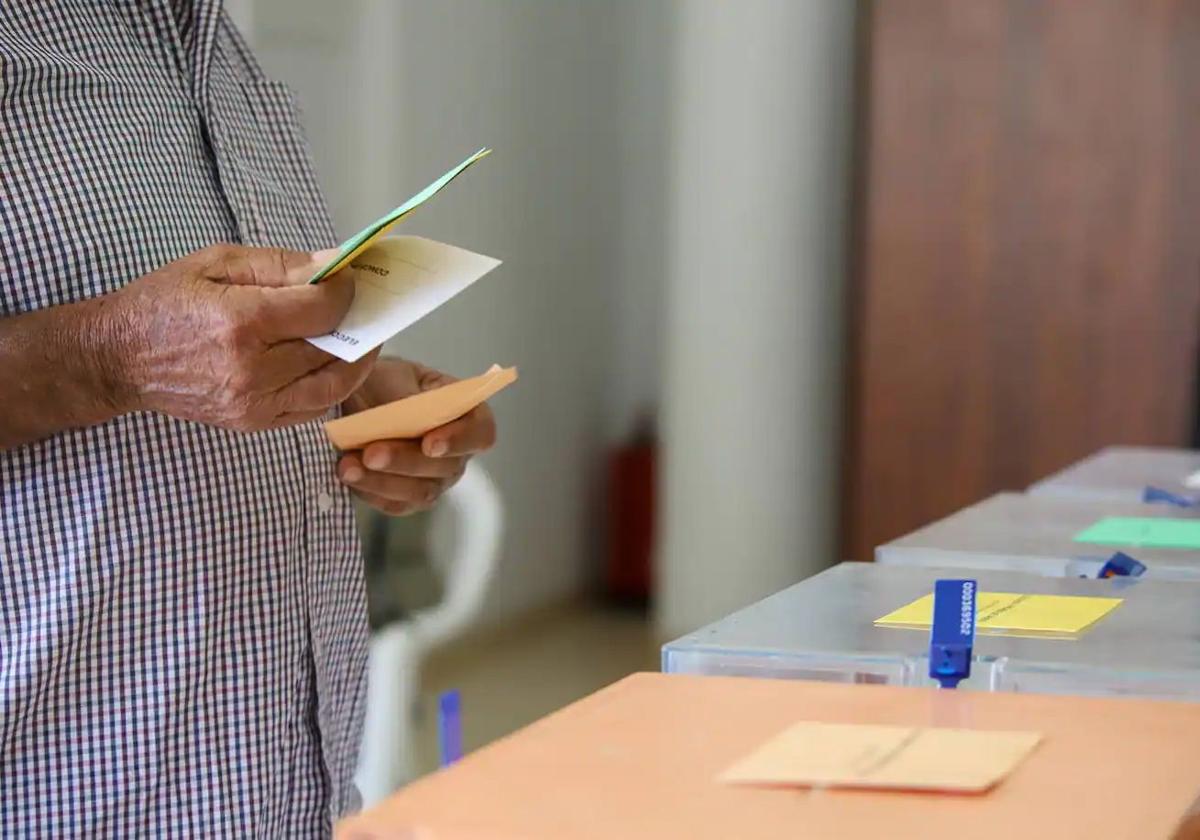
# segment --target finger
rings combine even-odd
[[[276,248],[265,248],[228,245],[221,245],[205,251],[208,256],[206,274],[210,279],[232,284],[265,287],[279,287],[303,284],[321,267],[313,253]]]
[[[450,479],[430,479],[396,475],[366,470],[353,464],[346,466],[339,464],[338,473],[339,480],[355,490],[395,501],[408,503],[415,506],[429,506],[446,490],[450,483]]]
[[[363,481],[365,475],[395,476],[438,483],[442,491],[455,483],[462,477],[468,462],[468,458],[444,459],[427,459],[432,472],[439,473],[434,475],[421,475],[392,471],[377,470],[364,463],[362,452],[352,452],[342,456],[337,465],[336,470],[338,477],[346,483],[356,485]]]
[[[389,498],[365,491],[351,488],[355,495],[372,507],[386,514],[393,516],[405,516],[425,510],[429,507],[408,502]]]
[[[312,253],[313,261],[315,265],[314,274],[328,264],[334,261],[341,253],[340,247],[335,247]]]
[[[341,253],[341,248],[337,246],[313,252],[312,255],[313,261],[321,267],[330,262]]]
[[[496,434],[494,418],[488,405],[484,402],[462,417],[427,433],[422,440],[422,452],[431,457],[452,457],[472,454],[485,451],[494,445]]]
[[[279,428],[301,424],[325,418],[329,413],[329,409],[304,412],[291,412],[280,415],[273,420],[268,428]]]
[[[419,364],[413,363],[418,375],[418,381],[421,391],[433,390],[460,381],[455,377],[437,370]]]
[[[386,440],[369,443],[362,451],[361,462],[367,469],[379,472],[430,478],[453,478],[465,467],[465,458],[431,458],[422,452],[420,442],[413,440]]]
[[[337,276],[328,281],[313,285],[308,284],[260,289],[253,314],[263,340],[267,343],[326,335],[331,332],[342,322],[355,297],[355,286],[350,276]]]
[[[278,390],[289,384],[334,362],[335,358],[325,351],[303,340],[291,340],[271,345],[262,352],[261,361],[262,381],[269,390]]]
[[[335,360],[283,387],[273,394],[277,413],[304,412],[326,409],[343,401],[360,386],[370,372],[378,355],[377,350],[352,363]]]

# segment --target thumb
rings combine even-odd
[[[324,262],[318,262],[314,253],[276,248],[265,248],[233,246],[219,251],[214,261],[208,267],[209,278],[230,284],[269,287],[293,286],[304,284]]]
[[[315,252],[312,255],[313,261],[315,265],[313,272],[314,274],[333,262],[343,254],[341,247],[334,247]]]

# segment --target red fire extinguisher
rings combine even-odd
[[[607,495],[608,501],[608,552],[605,571],[606,594],[614,602],[633,605],[649,604],[653,583],[652,559],[654,543],[657,446],[652,421],[646,417],[640,424],[629,443],[617,449],[609,458]]]

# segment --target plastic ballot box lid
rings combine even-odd
[[[938,578],[964,578],[963,570],[843,563],[663,646],[663,672],[920,686],[934,685],[928,675],[929,630],[879,626],[877,620],[931,593]],[[981,570],[968,575],[976,580],[981,606],[987,593],[1004,593],[1119,598],[1121,602],[1081,632],[1074,634],[1016,630],[1009,635],[976,634],[970,676],[960,684],[963,689],[1200,700],[1200,588],[1142,579],[1088,580]]]
[[[1095,577],[1113,553],[1123,552],[1145,565],[1144,577],[1200,582],[1200,546],[1200,521],[1200,509],[1183,509],[1167,505],[1109,502],[1002,492],[875,549],[877,563],[1019,571],[1048,576]],[[1137,530],[1108,536],[1097,532],[1096,526],[1107,521],[1134,523],[1153,519],[1163,533],[1147,535]]]
[[[1137,503],[1143,501],[1147,487],[1190,498],[1200,498],[1200,451],[1170,448],[1121,446],[1106,448],[1034,484],[1028,491],[1031,495],[1061,497]]]
[[[1060,840],[1166,840],[1173,837],[1200,791],[1200,704],[1005,694],[725,678],[641,674],[632,676],[408,786],[372,810],[339,824],[338,840],[718,840],[777,840],[781,838],[902,838],[996,840],[1051,837]],[[1033,730],[1043,740],[1010,774],[987,792],[969,795],[734,785],[718,780],[725,770],[781,732],[804,721],[981,730]]]

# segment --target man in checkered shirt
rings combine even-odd
[[[390,514],[428,506],[461,474],[467,457],[491,444],[495,428],[486,407],[417,441],[380,441],[338,460],[321,433],[321,418],[390,401],[448,381],[442,374],[399,360],[338,361],[302,340],[331,330],[346,312],[354,290],[345,282],[304,285],[335,240],[288,89],[265,77],[216,0],[5,0],[0,3],[0,618],[0,837],[328,836],[333,820],[358,804],[352,782],[364,700],[366,626],[363,575],[352,515],[351,491]]]

